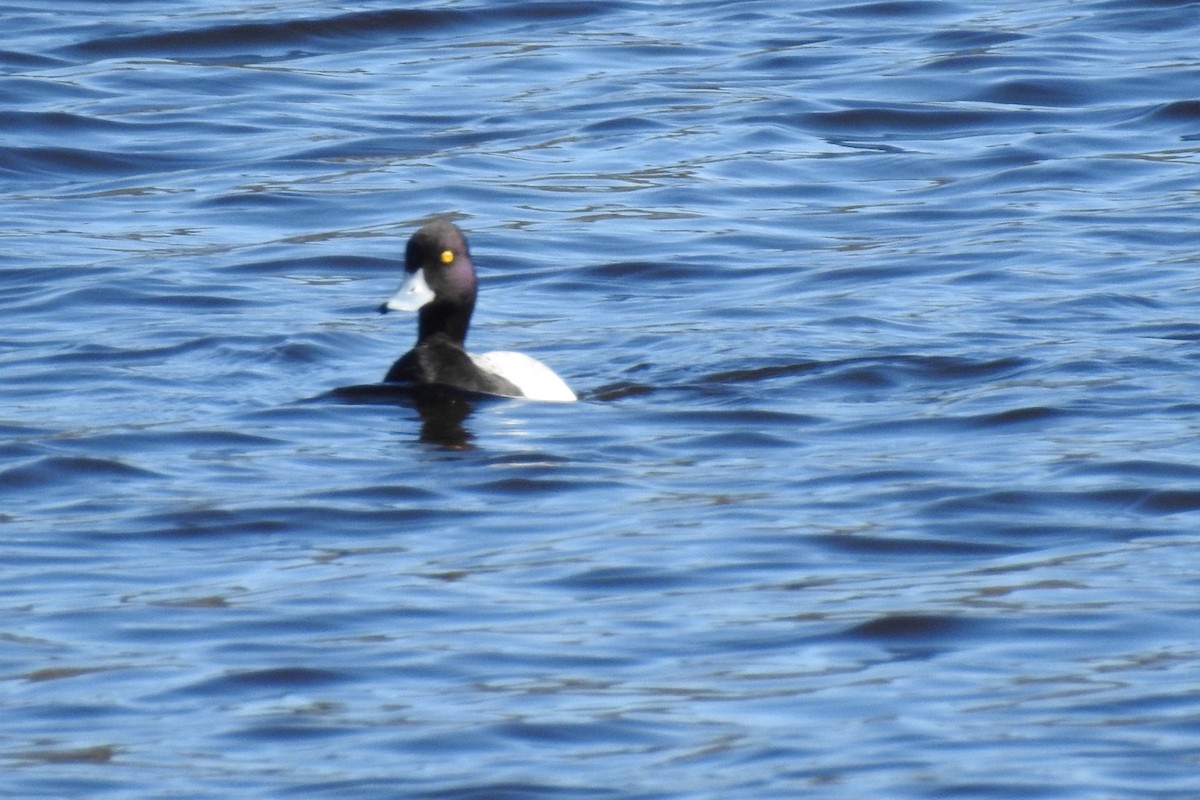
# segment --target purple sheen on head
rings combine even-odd
[[[409,240],[406,250],[405,269],[410,274],[420,270],[424,272],[426,281],[439,300],[472,304],[477,290],[477,280],[465,237],[455,225],[447,220],[436,220],[420,228]],[[453,252],[453,259],[447,264],[441,256],[447,251]]]

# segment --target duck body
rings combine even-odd
[[[471,355],[449,337],[438,333],[421,342],[394,363],[385,377],[385,382],[400,382],[418,384],[432,384],[456,387],[467,391],[511,397],[525,396],[517,385],[480,365]]]
[[[563,380],[544,364],[525,354],[501,351],[474,356],[466,351],[464,345],[477,293],[477,279],[465,237],[454,224],[446,220],[438,220],[421,227],[408,241],[405,260],[406,279],[394,295],[379,308],[380,312],[418,310],[418,337],[416,345],[392,365],[384,381],[447,386],[467,391],[499,396],[558,402],[573,402],[577,397]]]

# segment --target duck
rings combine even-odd
[[[578,398],[564,380],[545,364],[523,353],[498,351],[475,355],[468,353],[464,346],[477,295],[477,278],[465,234],[448,219],[437,219],[422,226],[408,240],[405,253],[405,278],[397,291],[379,307],[379,313],[418,311],[418,329],[416,345],[392,364],[383,382],[449,387],[479,394],[552,402],[573,402]]]

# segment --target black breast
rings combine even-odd
[[[450,386],[468,391],[513,397],[523,396],[521,391],[508,380],[488,373],[478,367],[460,346],[444,335],[434,335],[421,342],[392,365],[384,380],[388,382],[401,382]]]

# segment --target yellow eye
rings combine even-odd
[[[448,265],[454,261],[455,255],[452,250],[447,249],[442,251],[440,255],[440,261],[444,264]]]

